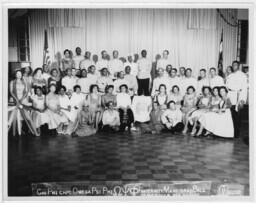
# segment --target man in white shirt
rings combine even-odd
[[[108,55],[106,51],[104,49],[101,53],[101,57],[102,57],[100,61],[99,59],[97,63],[96,64],[96,72],[100,71],[102,68],[107,68],[108,72],[109,70],[109,60],[107,58],[108,56],[106,55]]]
[[[169,51],[168,50],[164,50],[162,55],[162,59],[161,57],[157,62],[157,65],[156,70],[160,69],[158,68],[163,68],[165,70],[167,65],[171,65],[171,62],[169,58],[168,59],[169,53]]]
[[[180,90],[181,80],[177,75],[177,70],[176,68],[172,68],[171,71],[170,76],[169,80],[170,78],[170,91],[172,90],[173,86],[178,86]],[[170,92],[167,93],[170,94]]]
[[[224,80],[221,76],[217,75],[216,68],[212,67],[211,69],[210,67],[210,77],[209,81],[210,85],[211,88],[223,86],[224,84]]]
[[[108,75],[108,71],[107,68],[102,68],[101,71],[101,75],[97,80],[97,84],[99,88],[99,92],[103,94],[105,93],[105,89],[107,85],[113,85],[113,81],[111,77]]]
[[[142,56],[143,57],[138,60],[138,77],[137,75],[138,81],[138,94],[139,96],[143,94],[143,95],[148,96],[150,95],[149,91],[149,87],[151,76],[152,63],[146,58],[147,56],[147,52],[146,50],[142,50],[141,54]]]
[[[181,132],[183,130],[184,126],[184,124],[182,122],[182,114],[181,110],[177,108],[175,103],[174,101],[170,101],[167,105],[167,108],[163,113],[161,117],[162,122],[168,130],[169,130],[173,133],[177,132]]]
[[[164,84],[166,88],[167,94],[170,90],[170,78],[165,76],[164,74],[164,70],[163,68],[159,68],[158,71],[158,75],[153,81],[153,85],[151,93],[152,98],[153,97],[158,93],[159,93],[159,86],[162,84]]]
[[[76,47],[75,51],[76,53],[76,54],[73,58],[75,65],[75,69],[78,70],[79,68],[80,62],[85,58],[81,55],[81,51],[82,52],[80,47]]]
[[[114,50],[113,53],[113,58],[109,63],[109,69],[110,75],[113,79],[115,78],[116,80],[117,76],[117,73],[121,71],[124,71],[124,68],[123,63],[118,57],[119,54],[117,50]]]
[[[90,67],[89,65],[87,77],[89,85],[90,86],[93,84],[97,84],[98,76],[95,72],[96,71],[96,67],[93,65],[91,65]]]
[[[128,62],[124,63],[124,68],[128,66],[130,66],[130,74],[136,77],[138,73],[138,64],[134,62],[133,57],[132,53],[131,55],[130,53],[128,57],[127,56],[127,61]]]
[[[229,75],[226,82],[226,86],[228,90],[228,95],[232,103],[231,112],[234,125],[234,129],[235,137],[238,138],[240,133],[241,112],[241,110],[246,102],[247,96],[247,78],[245,74],[241,71],[239,69],[239,65],[240,65],[238,61],[234,61],[232,64],[233,70],[234,72]]]
[[[179,70],[179,75],[180,79],[184,79],[185,77],[185,71],[186,71],[185,67],[180,67]]]
[[[76,71],[75,68],[71,69],[72,68],[69,68],[65,71],[67,71],[67,75],[66,76],[62,78],[61,84],[66,87],[67,92],[73,92],[73,90],[74,86],[77,84],[77,80],[78,78],[77,77],[72,75],[72,72]]]
[[[129,89],[129,85],[128,82],[125,78],[124,76],[124,72],[122,71],[121,71],[117,73],[117,79],[113,82],[114,88],[114,89],[113,93],[116,94],[120,92],[120,89],[119,89],[121,85],[126,84]]]
[[[194,90],[197,90],[197,80],[193,77],[192,76],[192,70],[191,68],[187,68],[185,72],[186,77],[181,82],[180,89],[181,95],[185,95],[186,92],[188,87],[191,86],[192,86],[196,89]]]
[[[206,76],[206,69],[201,69],[199,75],[200,73],[197,87],[197,95],[202,95],[202,88],[205,86],[210,86],[209,81],[209,80]]]
[[[114,110],[114,105],[112,101],[109,101],[107,104],[107,108],[104,112],[102,117],[103,131],[106,132],[117,132],[119,130],[120,122],[119,112],[115,109]]]
[[[131,72],[131,68],[128,64],[128,66],[125,66],[125,75],[124,77],[128,83],[128,87],[130,96],[133,96],[137,94],[138,86],[137,80],[136,76],[132,75]]]
[[[91,60],[91,53],[88,51],[86,51],[85,54],[84,59],[81,61],[79,66],[81,70],[84,69],[86,69],[88,72],[88,68],[92,65],[94,65],[94,61]]]

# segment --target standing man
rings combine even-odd
[[[139,96],[142,95],[142,94],[146,96],[150,96],[149,90],[149,86],[151,77],[151,72],[152,66],[151,62],[147,59],[147,52],[146,50],[142,50],[141,53],[142,59],[141,57],[138,61],[138,94]]]
[[[224,84],[224,80],[221,76],[217,75],[216,68],[212,67],[211,69],[210,67],[210,77],[209,81],[210,85],[211,88],[223,86]]]
[[[94,61],[91,60],[91,53],[88,51],[86,51],[84,57],[84,58],[80,63],[79,67],[82,71],[82,69],[86,69],[88,72],[88,68],[92,65],[95,65]]]
[[[178,86],[180,90],[181,80],[177,75],[177,70],[176,68],[172,68],[170,74],[169,81],[170,79],[170,85],[169,89],[172,90],[173,86]],[[169,91],[168,94],[170,93]]]
[[[164,74],[164,70],[163,68],[159,68],[157,72],[158,74],[156,75],[158,75],[153,81],[153,85],[151,93],[151,95],[154,99],[154,95],[155,97],[159,92],[159,87],[162,83],[163,84],[166,86],[166,90],[168,94],[170,90],[170,78],[165,76]]]
[[[180,90],[182,96],[184,96],[186,92],[188,87],[191,86],[193,86],[197,92],[197,80],[193,77],[192,76],[192,70],[191,68],[187,68],[185,72],[185,77],[186,75],[185,79],[184,79],[181,81]]]
[[[239,70],[239,65],[241,64],[237,61],[233,61],[232,65],[233,69],[234,72],[230,74],[230,75],[227,79],[226,83],[226,87],[227,87],[229,92],[228,95],[230,99],[232,104],[231,111],[234,127],[234,133],[235,138],[238,138],[240,133],[241,114],[241,110],[243,107],[246,101],[247,97],[247,80],[246,76],[243,72]]]
[[[103,68],[99,71],[101,71],[101,75],[97,80],[97,84],[99,88],[99,92],[102,94],[106,93],[105,92],[105,89],[107,85],[113,85],[113,81],[111,77],[109,76],[107,68]]]
[[[118,78],[117,77],[117,73],[121,71],[124,71],[124,68],[123,63],[118,57],[119,54],[117,50],[114,50],[113,53],[113,58],[109,63],[109,68],[110,76],[114,79]]]
[[[73,58],[75,66],[75,69],[78,70],[79,68],[80,62],[85,58],[81,55],[81,51],[82,52],[80,47],[76,47],[75,51],[76,53],[76,54]]]
[[[206,69],[201,69],[199,74],[199,78],[197,86],[197,95],[202,95],[202,88],[205,86],[210,86],[208,78],[206,76]]]
[[[64,85],[68,93],[69,92],[73,92],[73,89],[76,84],[77,84],[77,80],[78,78],[71,73],[74,73],[75,72],[75,68],[67,68],[66,73],[67,71],[67,74],[64,78],[63,76],[61,83],[63,87]]]
[[[107,68],[108,72],[109,70],[109,60],[107,58],[108,56],[106,55],[108,55],[106,51],[104,49],[101,53],[101,59],[97,61],[96,66],[96,73],[100,75],[99,72],[101,70],[103,69],[101,68]]]
[[[138,86],[138,84],[136,76],[132,75],[131,72],[131,67],[129,66],[125,66],[125,74],[124,78],[125,78],[127,82],[128,80],[128,87],[130,96],[133,96],[137,94]]]
[[[124,62],[124,67],[125,67],[129,66],[130,68],[130,74],[136,77],[137,77],[138,71],[138,65],[135,61],[134,63],[134,58],[132,54],[129,54],[127,58],[127,62],[125,64]]]
[[[167,65],[170,65],[171,63],[170,59],[168,58],[169,54],[169,51],[168,50],[164,50],[162,55],[162,59],[161,57],[157,62],[157,65],[156,70],[160,69],[158,68],[163,68],[165,69]]]

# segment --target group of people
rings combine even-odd
[[[223,137],[239,137],[240,113],[247,99],[248,84],[246,75],[239,68],[240,64],[235,60],[231,66],[227,67],[225,77],[218,76],[216,68],[212,67],[207,75],[207,69],[201,69],[198,78],[193,77],[192,69],[183,67],[177,69],[172,67],[168,50],[164,50],[161,58],[157,60],[155,70],[152,69],[152,62],[148,59],[146,50],[141,50],[141,57],[135,57],[131,54],[125,58],[119,58],[118,51],[114,51],[111,61],[106,51],[101,51],[101,59],[96,62],[91,59],[91,53],[87,51],[83,57],[81,48],[77,47],[75,56],[71,56],[71,50],[65,50],[63,59],[58,63],[46,64],[32,71],[31,67],[16,70],[15,79],[10,82],[10,104],[12,103],[25,111],[24,116],[36,130],[36,134],[40,135],[42,126],[47,126],[49,133],[56,133],[77,136],[89,136],[99,131],[112,132],[137,131],[142,126],[148,126],[146,132],[159,133],[163,131],[187,134],[194,136],[207,136],[211,134]],[[153,78],[151,73],[155,71],[157,76]]]

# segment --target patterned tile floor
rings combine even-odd
[[[31,196],[31,182],[46,182],[96,180],[167,180],[174,181],[185,180],[189,181],[206,180],[210,180],[219,182],[224,180],[245,185],[245,194],[249,195],[249,146],[245,144],[242,138],[236,139],[212,138],[194,138],[189,136],[179,135],[172,135],[165,133],[160,135],[142,134],[144,135],[112,134],[99,134],[89,137],[78,137],[74,138],[68,137],[34,137],[14,139],[9,139],[8,176],[8,192],[9,196]],[[242,136],[248,135],[248,121],[244,120],[242,126]]]

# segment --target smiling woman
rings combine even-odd
[[[215,9],[60,9],[38,10],[30,10],[30,37],[31,59],[33,67],[41,65],[44,40],[44,30],[48,31],[49,48],[52,61],[55,54],[67,48],[74,51],[78,45],[83,50],[88,50],[95,54],[99,55],[101,50],[105,50],[109,53],[118,48],[120,56],[126,56],[130,53],[138,53],[143,49],[148,50],[148,55],[150,59],[154,59],[156,54],[160,53],[166,49],[170,50],[170,59],[174,67],[185,66],[190,66],[196,75],[200,67],[209,67],[217,65],[218,49],[222,27],[224,30],[224,35],[223,48],[225,53],[224,58],[224,67],[232,61],[236,56],[236,39],[237,27],[233,27],[226,24]],[[235,19],[237,10],[221,10],[223,15],[227,14],[227,19],[232,18],[228,13],[232,12]]]

